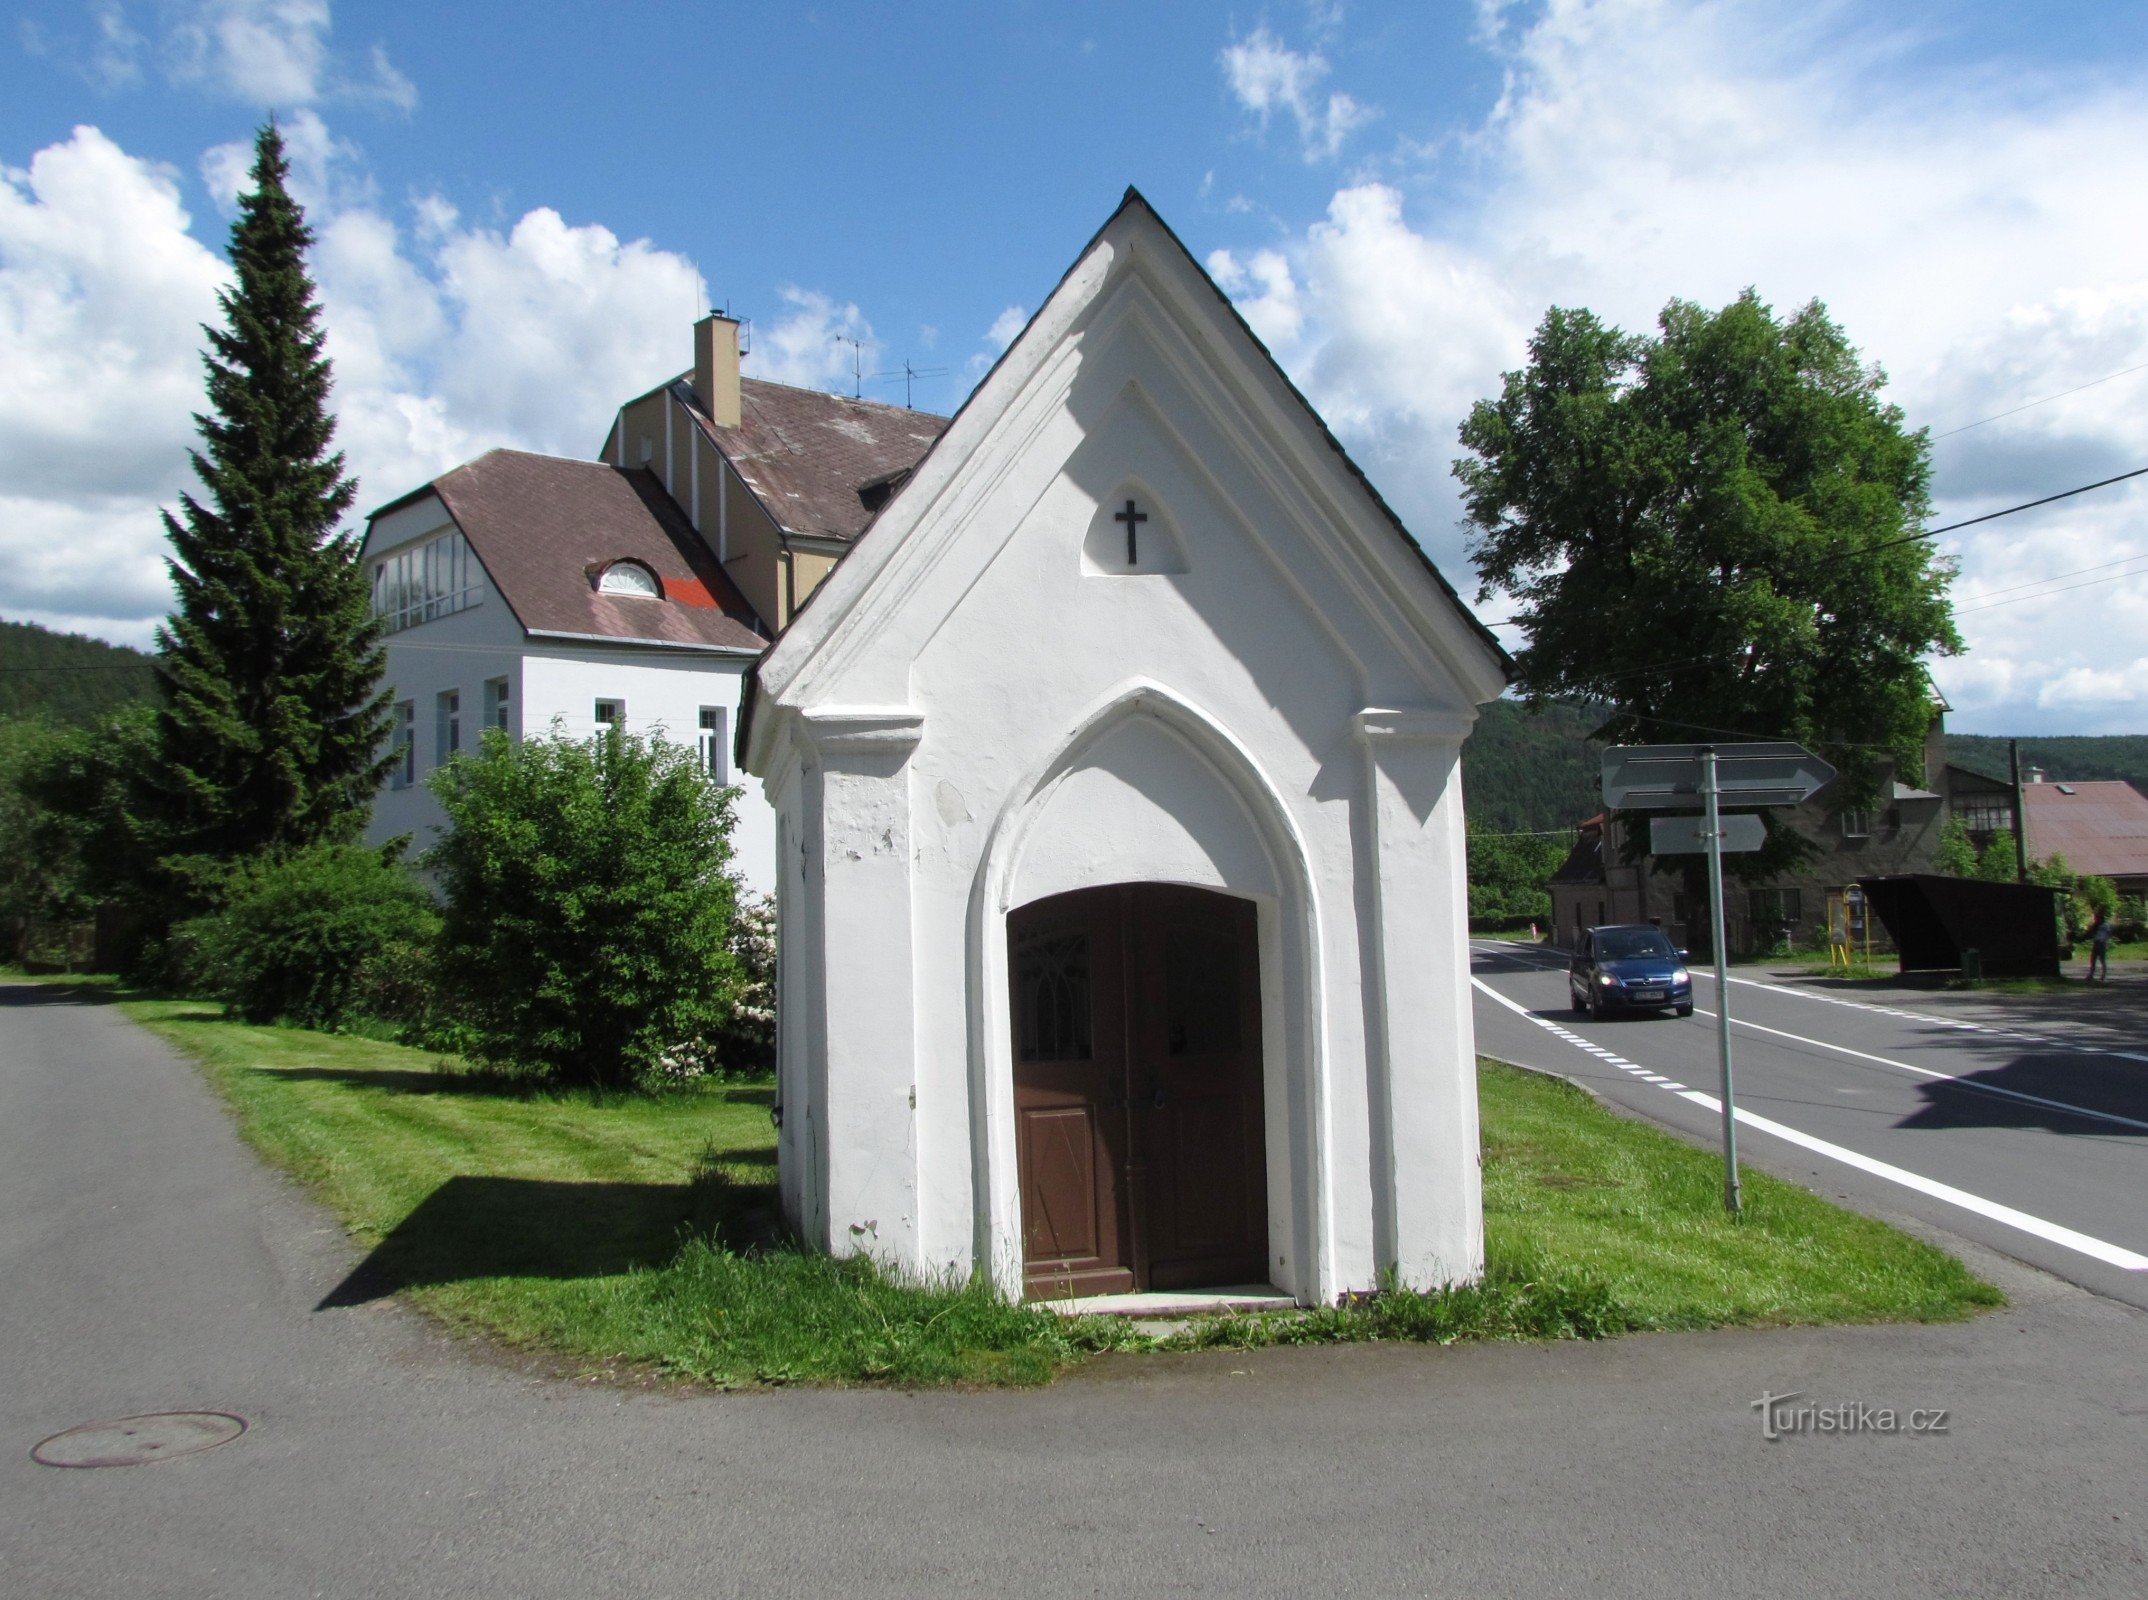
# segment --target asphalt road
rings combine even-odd
[[[2148,1309],[2148,987],[2054,996],[1963,995],[1827,985],[1819,976],[1731,971],[1734,1079],[1740,1157],[1879,1214],[1908,1216],[1978,1241],[2101,1293]],[[1618,1104],[1706,1140],[1720,1138],[1716,984],[1711,969],[1694,968],[1696,1015],[1684,1020],[1648,1015],[1593,1022],[1571,1009],[1563,956],[1533,946],[1479,940],[1474,952],[1478,1046],[1487,1055],[1565,1074]]]
[[[1596,1345],[1360,1348],[1109,1360],[1041,1392],[782,1391],[737,1395],[638,1393],[542,1378],[448,1341],[394,1304],[315,1310],[354,1260],[334,1223],[247,1153],[193,1069],[112,1012],[0,987],[0,1591],[9,1596],[1274,1595],[2138,1596],[2148,1590],[2148,1315],[1964,1246],[2015,1298],[2011,1309],[1966,1324],[1639,1337]],[[40,1438],[91,1419],[178,1408],[235,1411],[251,1428],[222,1448],[145,1467],[63,1471],[32,1462]],[[1790,1390],[1828,1406],[1946,1409],[1945,1432],[1763,1437],[1753,1401]]]

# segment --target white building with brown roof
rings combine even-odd
[[[744,676],[946,424],[928,414],[740,377],[737,322],[713,315],[697,325],[695,368],[621,407],[596,462],[498,449],[388,503],[371,515],[362,553],[372,572],[375,611],[385,619],[398,761],[376,806],[370,837],[410,835],[422,850],[445,820],[424,779],[493,726],[520,737],[556,728],[581,737],[614,720],[694,746],[712,773],[728,783]],[[735,863],[752,888],[774,890],[774,814],[756,786],[739,794]]]

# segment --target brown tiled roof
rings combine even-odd
[[[860,487],[885,481],[912,468],[949,423],[947,417],[750,378],[741,379],[741,423],[736,429],[715,424],[702,413],[685,380],[673,384],[673,392],[724,453],[770,514],[791,534],[851,541],[860,535],[879,507],[860,498]]]
[[[761,649],[768,641],[752,608],[649,471],[497,448],[426,486],[441,499],[521,623],[527,630],[690,645]],[[655,571],[663,586],[663,599],[601,594],[595,588],[596,572],[620,558],[638,561]]]
[[[2024,783],[2022,793],[2029,851],[2040,860],[2062,853],[2073,871],[2108,877],[2148,876],[2148,798],[2124,781],[2054,782]]]

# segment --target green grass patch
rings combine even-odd
[[[1172,1339],[1151,1339],[1117,1318],[1074,1320],[999,1300],[979,1284],[899,1284],[862,1261],[835,1262],[785,1241],[775,1215],[773,1134],[767,1086],[694,1086],[648,1097],[541,1092],[377,1039],[235,1023],[201,1003],[127,998],[128,1013],[199,1060],[259,1151],[315,1189],[370,1253],[327,1303],[348,1305],[398,1293],[457,1328],[595,1369],[617,1367],[721,1386],[786,1382],[1039,1383],[1097,1350],[1261,1345],[1374,1339],[1593,1338],[1646,1328],[1958,1318],[2002,1299],[1945,1253],[1758,1172],[1747,1173],[1745,1218],[1723,1215],[1715,1156],[1603,1108],[1565,1082],[1486,1062],[1480,1073],[1489,1272],[1481,1283],[1435,1295],[1390,1292],[1338,1309],[1205,1319]]]

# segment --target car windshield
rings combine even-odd
[[[1676,952],[1664,934],[1654,929],[1623,929],[1603,931],[1597,937],[1595,954],[1599,960],[1625,960],[1655,957],[1674,958]]]

